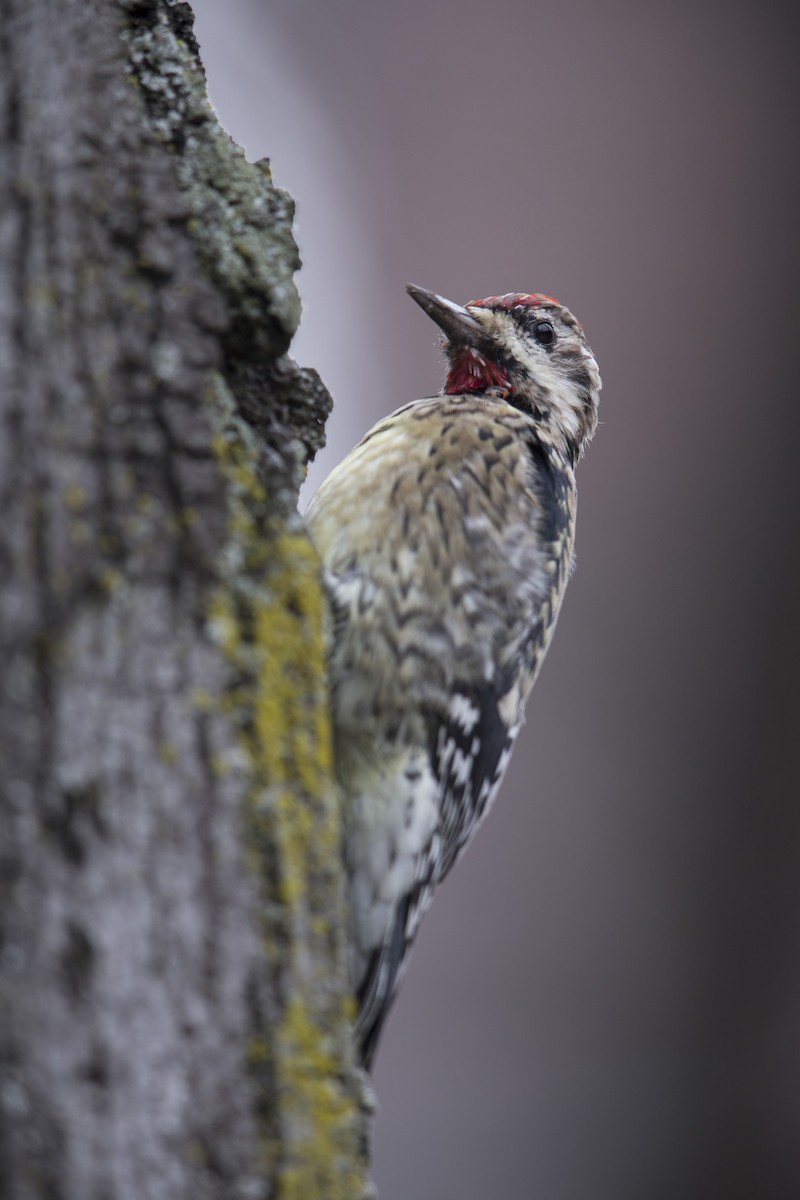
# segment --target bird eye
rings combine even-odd
[[[556,339],[556,334],[553,324],[547,320],[538,320],[533,325],[532,332],[535,339],[539,344],[545,347],[549,347],[553,345]]]

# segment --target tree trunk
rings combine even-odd
[[[0,1194],[6,1198],[348,1198],[365,1194],[366,1117],[352,1051],[339,846],[324,673],[323,604],[316,560],[294,507],[303,467],[320,444],[330,399],[316,377],[284,357],[298,318],[291,200],[272,186],[267,163],[248,164],[208,107],[189,6],[174,0],[4,0],[0,7],[0,512],[0,736],[2,740],[0,943]]]

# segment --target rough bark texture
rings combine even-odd
[[[315,559],[293,506],[304,463],[319,445],[330,399],[316,377],[284,357],[298,319],[291,201],[272,186],[267,163],[251,165],[219,127],[207,102],[187,5],[167,0],[5,0],[0,6],[0,490],[0,617],[2,770],[0,864],[0,1195],[10,1198],[357,1197],[366,1190],[364,1116],[351,1054],[336,810],[333,801],[322,635],[323,607]]]

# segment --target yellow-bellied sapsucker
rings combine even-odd
[[[443,879],[487,812],[506,768],[528,696],[552,634],[571,567],[576,501],[573,467],[596,429],[600,376],[581,324],[551,296],[514,293],[461,306],[409,284],[409,294],[442,329],[449,370],[443,394],[410,403],[377,424],[323,483],[306,512],[310,533],[322,560],[332,619],[330,662],[337,776],[342,798],[352,931],[353,981],[360,1008],[358,1032],[363,1061],[368,1068],[420,922],[437,884]]]

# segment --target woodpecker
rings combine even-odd
[[[320,556],[331,617],[329,654],[336,772],[341,798],[351,926],[352,977],[359,1008],[357,1032],[363,1064],[370,1071],[379,1035],[406,966],[408,953],[434,891],[472,837],[494,800],[524,716],[525,703],[549,644],[572,565],[576,504],[574,467],[595,432],[601,377],[579,321],[548,295],[513,293],[460,305],[410,284],[406,290],[441,330],[448,371],[442,394],[408,403],[374,426],[320,487],[306,511],[309,532]]]

